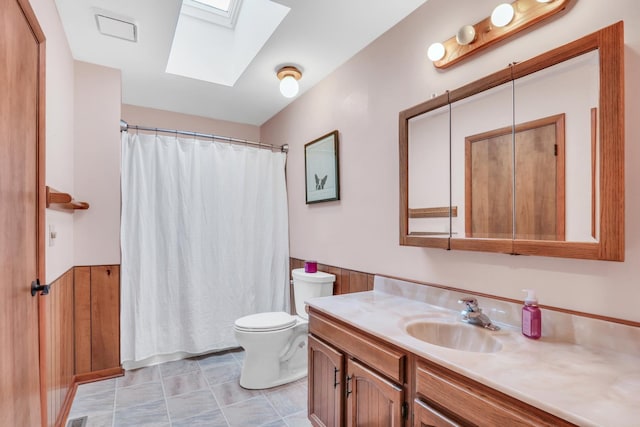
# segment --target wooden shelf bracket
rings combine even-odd
[[[62,192],[47,186],[46,189],[46,207],[51,209],[67,211],[84,210],[89,209],[89,203],[85,202],[75,201],[70,194]]]

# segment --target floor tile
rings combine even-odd
[[[164,378],[163,381],[165,396],[168,397],[208,388],[207,382],[202,372],[198,368],[198,371],[188,373]]]
[[[108,379],[109,380],[96,381],[79,385],[77,389],[76,396],[84,396],[92,394],[114,390],[117,382],[116,378]]]
[[[117,389],[116,392],[116,410],[151,402],[159,400],[164,400],[164,395],[162,385],[160,382],[150,382]]]
[[[206,369],[215,366],[232,362],[236,362],[237,364],[237,360],[234,356],[234,353],[228,352],[223,353],[214,353],[202,356],[196,358],[202,369]]]
[[[160,427],[196,427],[200,426],[215,427],[307,427],[311,425],[307,418],[307,378],[266,390],[246,390],[239,385],[239,380],[244,351],[236,351],[198,357],[126,372],[124,377],[80,385],[71,408],[69,419],[88,416],[86,427],[151,426]]]
[[[203,370],[203,373],[207,380],[210,386],[214,386],[214,385],[232,381],[239,381],[240,375],[240,366],[237,362],[233,361],[234,362],[217,365],[213,365]]]
[[[114,427],[137,426],[170,426],[166,405],[164,400],[158,400],[158,401],[146,403],[144,404],[116,410],[114,422]]]
[[[113,412],[116,390],[110,390],[93,394],[81,396],[76,396],[71,407],[69,418],[75,418],[84,415],[95,414],[107,412]]]
[[[150,382],[160,381],[160,374],[159,370],[157,366],[151,366],[153,367],[139,368],[141,369],[131,370],[125,371],[125,376],[117,378],[117,387],[126,387],[139,384]]]
[[[112,427],[113,423],[114,416],[113,411],[111,412],[99,415],[89,415],[85,427]]]
[[[159,365],[160,372],[163,378],[175,375],[179,375],[201,370],[197,360],[189,359],[184,359],[180,360],[169,362]]]
[[[278,419],[278,420],[270,422],[268,422],[265,424],[260,424],[260,427],[288,427],[284,420],[280,419]]]
[[[170,419],[174,421],[188,418],[202,414],[208,413],[219,408],[215,398],[209,389],[208,389],[166,398]]]
[[[311,427],[312,425],[308,418],[307,410],[306,409],[300,413],[294,414],[284,418],[284,420],[288,427]]]
[[[307,396],[305,388],[301,385],[294,383],[293,384],[270,391],[266,390],[264,392],[266,397],[279,414],[280,416],[285,417],[302,411],[307,408]]]
[[[237,380],[236,380],[211,386],[211,389],[217,400],[222,406],[226,406],[243,401],[262,394],[261,390],[250,390],[242,388]]]
[[[232,353],[233,356],[238,362],[243,363],[244,361],[246,352],[244,351],[238,351]]]
[[[172,421],[172,427],[228,427],[229,425],[226,420],[221,410],[218,409],[211,411],[200,414],[196,416],[181,420],[176,421]]]
[[[259,396],[249,400],[221,408],[228,422],[231,427],[238,427],[257,426],[275,421],[280,418],[271,405],[264,396]]]

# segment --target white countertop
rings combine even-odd
[[[461,351],[433,345],[412,337],[405,330],[405,325],[413,320],[433,318],[443,321],[458,322],[459,312],[412,299],[375,290],[364,292],[312,299],[307,302],[310,306],[419,356],[434,362],[568,421],[583,426],[640,426],[640,356],[546,339],[532,340],[522,336],[519,328],[501,324],[502,330],[495,332],[486,331],[502,344],[502,349],[494,353],[481,353]]]

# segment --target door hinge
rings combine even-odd
[[[39,279],[34,280],[36,281],[32,281],[31,286],[31,295],[34,296],[38,293],[36,292],[41,292],[40,296],[41,295],[48,295],[49,293],[49,288],[50,286],[45,284],[41,286]]]
[[[401,415],[402,419],[408,419],[409,406],[407,402],[403,402],[401,406]]]
[[[558,156],[558,145],[556,144],[554,144],[554,156]]]

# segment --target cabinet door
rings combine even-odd
[[[414,420],[413,427],[459,427],[459,425],[429,406],[418,400],[414,400]]]
[[[403,397],[403,390],[399,387],[356,361],[349,359],[347,363],[347,386],[346,396],[347,418],[346,425],[356,427],[376,427],[380,426],[399,427],[403,425],[402,411]]]
[[[309,361],[308,366],[308,412],[310,421],[314,426],[321,427],[341,426],[345,376],[343,372],[344,360],[344,355],[332,347],[309,335],[308,340]]]

